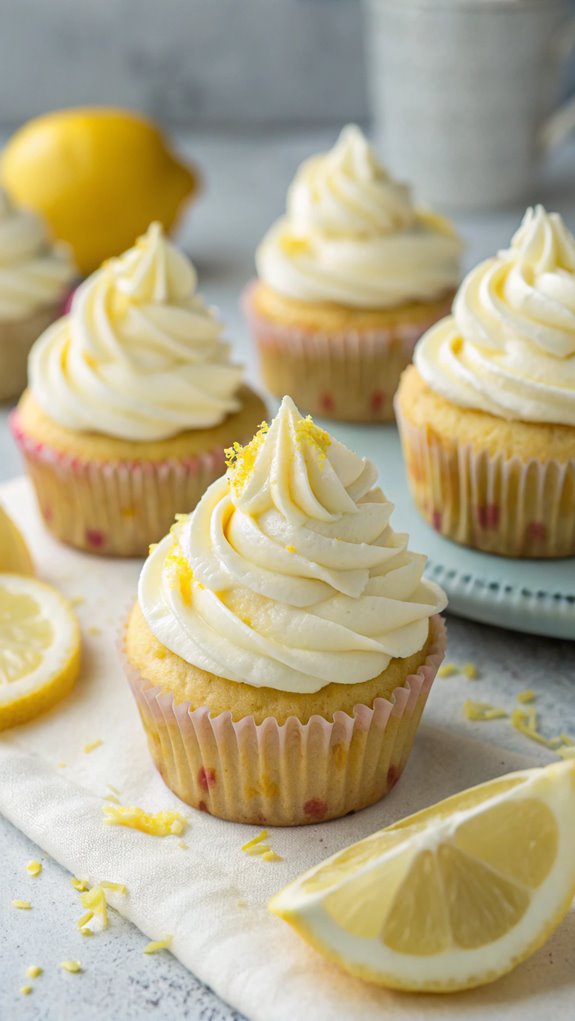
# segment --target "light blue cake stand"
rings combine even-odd
[[[449,608],[452,613],[481,622],[545,636],[575,640],[575,558],[556,560],[522,560],[499,557],[465,548],[441,537],[421,518],[412,501],[407,485],[398,434],[394,426],[378,427],[357,426],[326,421],[322,424],[348,446],[371,459],[379,469],[382,488],[395,505],[392,523],[395,530],[409,532],[411,548],[428,556],[427,576],[441,584],[449,597]]]

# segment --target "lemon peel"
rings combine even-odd
[[[165,810],[154,813],[147,812],[137,806],[107,805],[102,808],[104,816],[104,824],[109,825],[116,825],[136,829],[148,834],[161,837],[172,835],[181,835],[187,827],[189,821],[178,810]]]

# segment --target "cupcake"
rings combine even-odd
[[[453,314],[431,329],[421,340],[415,352],[415,365],[405,371],[397,397],[396,408],[410,487],[417,507],[433,528],[454,541],[491,553],[519,557],[565,557],[575,555],[575,241],[559,215],[539,207],[528,210],[508,249],[482,263],[465,278],[454,301]]]
[[[259,280],[249,285],[244,296],[244,309],[259,351],[264,384],[277,397],[288,391],[306,411],[332,419],[377,422],[393,420],[393,398],[401,372],[410,361],[416,341],[428,327],[448,313],[458,279],[460,242],[452,226],[436,214],[413,207],[408,187],[391,180],[358,127],[347,126],[332,151],[312,157],[303,163],[288,191],[287,214],[274,224],[255,253]]]
[[[190,509],[224,468],[223,448],[239,436],[248,439],[266,412],[262,400],[242,383],[242,369],[229,361],[229,345],[222,340],[222,324],[196,294],[196,274],[186,256],[164,238],[160,225],[155,223],[129,252],[105,264],[76,290],[69,313],[54,324],[36,341],[29,359],[29,384],[12,419],[13,432],[22,451],[46,525],[58,538],[84,551],[117,556],[145,555],[149,544],[164,535],[177,512]]]
[[[426,558],[407,549],[408,536],[395,533],[388,522],[393,508],[378,486],[374,465],[352,452],[301,414],[287,396],[270,428],[265,423],[248,446],[232,445],[226,475],[211,485],[192,514],[182,517],[148,557],[141,574],[137,601],[127,622],[123,642],[123,660],[147,735],[151,754],[167,785],[186,803],[228,820],[261,824],[295,825],[337,817],[379,801],[398,780],[411,750],[420,717],[444,650],[445,636],[440,613],[447,600],[436,584],[421,579]]]
[[[5,401],[19,396],[26,385],[26,371],[28,354],[34,341],[61,313],[65,299],[70,290],[76,272],[66,244],[52,244],[42,220],[34,212],[13,206],[4,190],[0,189],[0,401]]]

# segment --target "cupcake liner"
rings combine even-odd
[[[212,717],[207,706],[192,710],[188,702],[176,703],[172,694],[154,686],[130,663],[121,641],[122,661],[147,735],[151,755],[167,786],[184,802],[226,820],[261,825],[302,825],[335,818],[363,808],[381,799],[398,782],[409,755],[427,698],[445,651],[446,633],[442,619],[438,616],[431,619],[433,641],[425,662],[394,691],[390,700],[378,697],[372,706],[356,704],[351,715],[342,711],[333,713],[333,722],[315,715],[305,725],[293,716],[281,725],[272,716],[257,724],[251,716],[233,723],[231,711]]]
[[[420,512],[434,529],[451,540],[483,551],[506,556],[528,558],[555,558],[575,555],[575,459],[563,462],[533,458],[528,461],[496,455],[450,438],[450,444],[447,448],[425,428],[416,426],[407,419],[396,401],[396,413],[410,490]]]
[[[372,329],[333,331],[308,330],[273,322],[255,312],[252,297],[258,283],[251,283],[244,292],[242,306],[258,349],[262,377],[267,388],[278,398],[289,393],[301,409],[313,415],[338,420],[364,422],[388,422],[394,419],[393,399],[401,374],[411,360],[415,344],[426,330],[451,309],[451,295],[445,301],[445,308],[415,322],[400,320]]]
[[[170,529],[176,513],[192,510],[207,488],[226,469],[223,449],[213,450],[188,459],[169,459],[161,461],[108,461],[84,460],[56,450],[28,436],[19,425],[17,412],[11,418],[12,431],[24,458],[29,476],[35,488],[38,504],[47,527],[60,540],[86,552],[109,556],[146,556],[150,543],[160,540]]]
[[[32,345],[48,326],[56,320],[61,312],[61,307],[57,305],[52,307],[38,310],[21,320],[0,323],[0,402],[18,398],[26,387],[28,356]]]

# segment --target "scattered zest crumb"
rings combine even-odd
[[[536,696],[535,692],[531,689],[526,689],[517,694],[517,701],[522,704],[532,703],[535,700]]]
[[[105,785],[109,791],[113,794],[119,797],[120,793],[120,792],[117,788],[110,784]]]
[[[89,635],[96,637],[100,635],[101,635],[102,631],[101,630],[98,626],[92,625],[93,626],[89,626],[87,630]]]
[[[42,871],[43,866],[40,862],[35,860],[32,860],[27,864],[26,869],[27,873],[31,876],[34,877],[38,876]]]
[[[30,901],[24,900],[15,899],[11,901],[12,907],[21,910],[30,910],[32,906]]]
[[[59,763],[58,761],[57,768],[61,769],[66,768],[67,768],[67,763],[62,761],[60,761]]]
[[[473,662],[468,662],[463,666],[462,671],[463,675],[468,679],[477,679],[479,676],[479,672],[477,667]]]
[[[241,848],[244,853],[249,856],[259,856],[262,860],[269,861],[279,861],[284,860],[274,852],[268,844],[264,843],[269,834],[266,829],[258,835],[247,842]]]
[[[149,834],[161,837],[172,835],[181,835],[185,830],[188,824],[187,818],[176,810],[166,810],[153,813],[149,813],[136,806],[107,805],[102,808],[105,824],[123,826],[139,830]]]
[[[92,919],[94,916],[94,912],[90,910],[85,913],[77,922],[77,927],[82,930]]]
[[[164,939],[150,942],[144,947],[143,952],[144,954],[151,955],[155,954],[162,950],[170,948],[172,941],[172,936],[168,934]]]
[[[108,925],[107,904],[105,893],[100,885],[96,885],[81,894],[80,899],[83,906],[88,909],[87,913],[79,920],[77,924],[79,928],[85,927],[86,923],[96,916],[99,921],[101,929],[105,929]]]
[[[120,801],[118,797],[114,794],[111,793],[104,796],[103,799],[104,800],[116,805],[120,805]]]
[[[102,739],[97,739],[84,745],[83,749],[84,753],[88,754],[90,753],[102,745],[103,743]]]
[[[87,927],[81,927],[80,930],[81,935],[85,937],[91,936],[95,935],[94,934],[93,930]]]
[[[72,974],[78,973],[82,971],[82,967],[79,961],[75,960],[64,960],[59,964],[60,969]]]
[[[29,995],[32,991],[32,987],[29,985],[23,985],[20,990],[21,994],[25,996]]]
[[[296,547],[292,545],[286,545],[285,548],[286,551],[291,553],[295,553],[296,551]]]
[[[26,975],[33,979],[38,977],[42,974],[43,970],[40,966],[36,965],[29,965],[26,970]]]
[[[551,750],[555,750],[562,744],[561,738],[557,737],[547,739],[540,733],[537,726],[538,722],[537,712],[534,707],[530,706],[526,708],[518,707],[513,710],[511,716],[511,724],[517,731],[539,744]]]
[[[81,880],[73,876],[70,880],[72,886],[79,892],[85,891],[89,889],[89,885],[86,880]]]
[[[102,881],[100,885],[102,889],[109,890],[117,893],[123,896],[127,895],[127,887],[123,884],[114,882],[106,881]]]
[[[187,849],[189,845],[184,840],[180,840],[178,843],[178,847],[182,849]]]
[[[508,717],[509,714],[503,709],[495,706],[489,703],[466,700],[463,706],[463,712],[466,719],[473,721],[489,721]]]
[[[450,663],[445,663],[439,667],[438,672],[438,677],[443,678],[447,678],[454,675],[454,674],[458,673],[458,668],[454,664]]]

